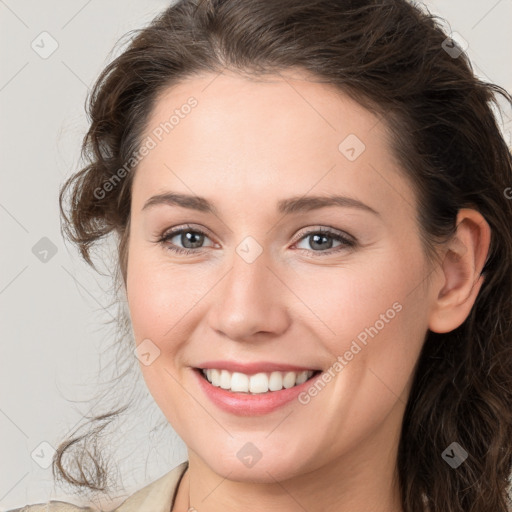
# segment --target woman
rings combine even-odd
[[[126,500],[117,511],[255,510],[282,511],[504,512],[511,509],[507,491],[512,467],[512,260],[511,209],[512,159],[491,109],[498,95],[512,101],[503,88],[477,80],[465,55],[430,15],[402,0],[287,0],[275,2],[255,0],[183,1],[169,8],[136,36],[128,49],[102,72],[90,99],[91,125],[83,145],[90,164],[68,180],[60,193],[65,231],[91,265],[90,247],[109,233],[118,241],[119,283],[126,295],[136,353],[147,388],[171,425],[188,446],[188,460]],[[78,439],[62,443],[53,464],[56,474],[79,488],[106,488],[99,461],[96,476],[64,466],[63,456]],[[81,510],[68,503],[62,510]]]

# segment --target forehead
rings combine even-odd
[[[202,139],[192,141],[203,145],[214,139],[216,148],[225,133],[230,135],[229,141],[224,137],[225,144],[244,143],[242,147],[245,151],[252,149],[257,153],[265,143],[265,154],[283,144],[284,151],[297,140],[325,141],[324,146],[337,154],[339,139],[351,133],[358,133],[362,140],[380,123],[376,133],[377,139],[386,128],[378,118],[332,85],[319,83],[303,73],[283,72],[278,75],[268,75],[258,78],[248,78],[227,71],[220,74],[205,74],[192,77],[165,90],[159,95],[149,119],[146,136],[159,129],[156,137],[177,140],[178,132],[188,131],[188,135],[196,135]],[[186,105],[193,100],[196,105],[192,109]],[[168,126],[174,112],[177,114]],[[268,144],[268,140],[273,140],[274,144]],[[180,151],[188,149],[180,146]]]
[[[316,82],[304,75],[290,74],[268,75],[258,80],[227,73],[198,75],[169,88],[159,95],[141,140],[152,140],[152,148],[138,165],[134,186],[134,201],[141,201],[149,195],[169,189],[211,197],[239,193],[240,187],[253,192],[255,200],[272,196],[279,197],[327,192],[351,193],[355,197],[363,195],[376,206],[386,207],[386,194],[389,205],[404,195],[410,196],[411,191],[398,171],[398,165],[390,151],[385,121],[330,85]]]

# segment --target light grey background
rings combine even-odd
[[[1,370],[0,375],[0,510],[53,499],[66,499],[66,491],[53,484],[51,468],[43,469],[30,454],[35,450],[43,459],[50,453],[43,441],[55,447],[90,408],[86,400],[96,390],[93,386],[100,368],[100,351],[109,343],[112,330],[101,326],[110,314],[102,308],[112,299],[106,292],[110,282],[91,271],[61,239],[58,212],[58,189],[65,177],[78,168],[80,143],[87,126],[83,107],[87,90],[110,58],[109,54],[118,38],[129,30],[141,27],[170,3],[163,0],[67,0],[0,0],[0,41],[2,53],[0,76],[0,162],[2,185],[0,189],[0,219],[3,243],[0,253]],[[433,11],[448,19],[452,30],[459,33],[469,44],[468,52],[479,75],[512,90],[512,0],[432,0],[424,3]],[[122,439],[117,454],[124,490],[111,498],[119,498],[164,474],[186,457],[185,448],[170,429],[155,441],[149,441],[148,430],[163,418],[155,404],[153,409],[122,429]],[[44,237],[50,239],[58,252],[43,263],[31,250]],[[41,53],[51,48],[52,40],[40,33],[47,31],[58,44],[56,52],[44,59],[30,46],[35,39]],[[511,112],[507,110],[505,136],[511,146]],[[81,505],[80,497],[72,496],[68,500]]]

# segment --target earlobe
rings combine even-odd
[[[489,225],[478,211],[471,209],[460,209],[457,218],[457,229],[452,239],[447,243],[441,267],[442,278],[439,285],[433,291],[434,303],[432,304],[429,321],[429,329],[434,332],[442,333],[452,331],[461,325],[467,318],[472,308],[485,278],[481,274],[489,251],[491,232]]]

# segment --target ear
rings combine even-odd
[[[442,266],[442,278],[435,292],[434,303],[429,315],[429,329],[434,332],[441,333],[449,332],[460,326],[468,316],[473,306],[484,279],[481,272],[487,258],[490,243],[491,233],[489,225],[478,211],[471,209],[461,209],[458,214],[456,223],[457,227],[456,232],[445,248]]]

